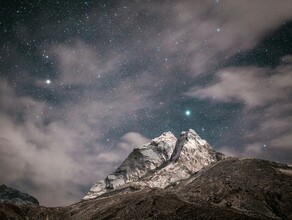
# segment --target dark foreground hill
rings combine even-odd
[[[7,203],[17,205],[39,205],[39,203],[37,199],[25,193],[23,193],[15,189],[8,187],[5,185],[1,185],[0,188],[0,203]]]
[[[67,207],[57,208],[34,207],[28,206],[19,206],[4,204],[0,204],[0,219],[51,219],[74,219],[78,220],[83,219],[292,219],[292,168],[287,165],[256,159],[249,159],[227,158],[208,166],[193,174],[189,178],[173,183],[164,189],[158,188],[140,188],[134,185],[127,184],[120,188],[114,189],[95,198],[88,200],[84,200],[78,203]]]

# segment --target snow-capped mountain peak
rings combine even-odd
[[[207,142],[206,141],[201,139],[197,133],[192,129],[187,130],[189,131],[183,131],[180,136],[176,143],[176,145],[171,157],[170,161],[176,161],[180,155],[183,148],[186,148],[197,149],[199,144],[200,145],[202,146],[207,144]]]
[[[119,167],[112,174],[108,175],[105,179],[98,182],[94,185],[83,199],[87,199],[94,198],[104,193],[118,188],[125,187],[130,184],[142,187],[158,187],[163,188],[174,182],[187,178],[193,173],[210,164],[223,158],[223,155],[214,151],[210,145],[206,141],[201,139],[197,133],[194,130],[190,129],[187,131],[183,131],[178,139],[170,132],[165,132],[160,136],[151,140],[150,142],[140,147],[134,149]]]
[[[201,168],[221,159],[224,157],[222,153],[217,153],[205,140],[201,139],[199,135],[193,130],[189,129],[188,131],[183,131],[177,141],[173,152],[167,165],[162,168],[158,170],[151,176],[146,178],[144,181],[146,181],[148,186],[153,187],[158,187],[163,188],[167,186],[172,183],[179,181],[179,180],[188,178],[191,174],[200,170]]]
[[[178,163],[177,162],[183,163],[186,167],[187,166],[189,170],[193,172],[197,171],[203,167],[217,160],[216,158],[217,152],[215,152],[209,144],[205,140],[201,139],[199,135],[198,135],[194,130],[190,129],[187,131],[183,131],[180,136],[176,143],[176,145],[170,160],[172,162]]]

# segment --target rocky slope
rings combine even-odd
[[[209,166],[192,175],[187,179],[178,181],[176,185],[170,185],[166,189],[146,187],[140,190],[122,191],[119,189],[115,189],[93,199],[85,200],[67,207],[58,208],[33,207],[6,205],[0,204],[0,219],[48,219],[53,220],[70,219],[74,220],[91,219],[292,219],[292,168],[287,165],[256,159],[248,159],[228,158]]]
[[[7,187],[6,185],[1,185],[0,188],[0,203],[5,203],[17,205],[39,205],[39,203],[37,199],[25,193],[23,193],[15,189]]]

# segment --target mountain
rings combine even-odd
[[[292,219],[292,167],[286,164],[277,163],[258,159],[236,158],[226,157],[222,154],[215,151],[206,141],[201,139],[195,131],[191,129],[182,133],[177,140],[170,132],[164,133],[159,137],[136,149],[125,159],[121,166],[103,180],[99,181],[93,186],[84,199],[77,203],[66,207],[49,208],[43,207],[21,206],[6,204],[0,204],[0,219],[48,219],[52,220],[67,219],[73,220],[92,219]]]
[[[134,149],[124,161],[116,170],[116,171],[109,175],[103,180],[99,181],[95,184],[94,184],[90,190],[84,198],[85,199],[91,199],[97,197],[97,196],[123,185],[133,182],[137,182],[147,174],[150,172],[155,170],[170,159],[175,146],[177,140],[175,136],[170,132],[165,132],[160,136],[154,139],[150,142],[138,148]]]
[[[109,175],[103,180],[99,181],[94,185],[83,199],[91,199],[117,188],[122,188],[130,185],[137,188],[154,187],[164,188],[173,183],[179,180],[187,178],[193,173],[210,164],[223,158],[225,155],[215,152],[212,148],[206,141],[201,139],[197,133],[194,130],[190,129],[187,131],[183,131],[178,139],[170,132],[166,132],[141,147],[135,149],[113,173]]]
[[[0,203],[5,203],[17,205],[39,205],[39,203],[37,199],[25,193],[23,193],[15,189],[7,187],[6,185],[1,185],[0,188]]]

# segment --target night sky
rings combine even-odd
[[[0,79],[0,184],[5,184],[35,196],[41,204],[53,206],[71,204],[80,200],[95,181],[102,178],[116,168],[133,148],[169,130],[177,136],[184,130],[192,128],[218,151],[235,156],[262,158],[287,163],[292,163],[292,0],[247,0],[147,1],[138,0],[126,1],[70,1],[28,0],[16,1],[10,0],[0,2],[1,21]]]

